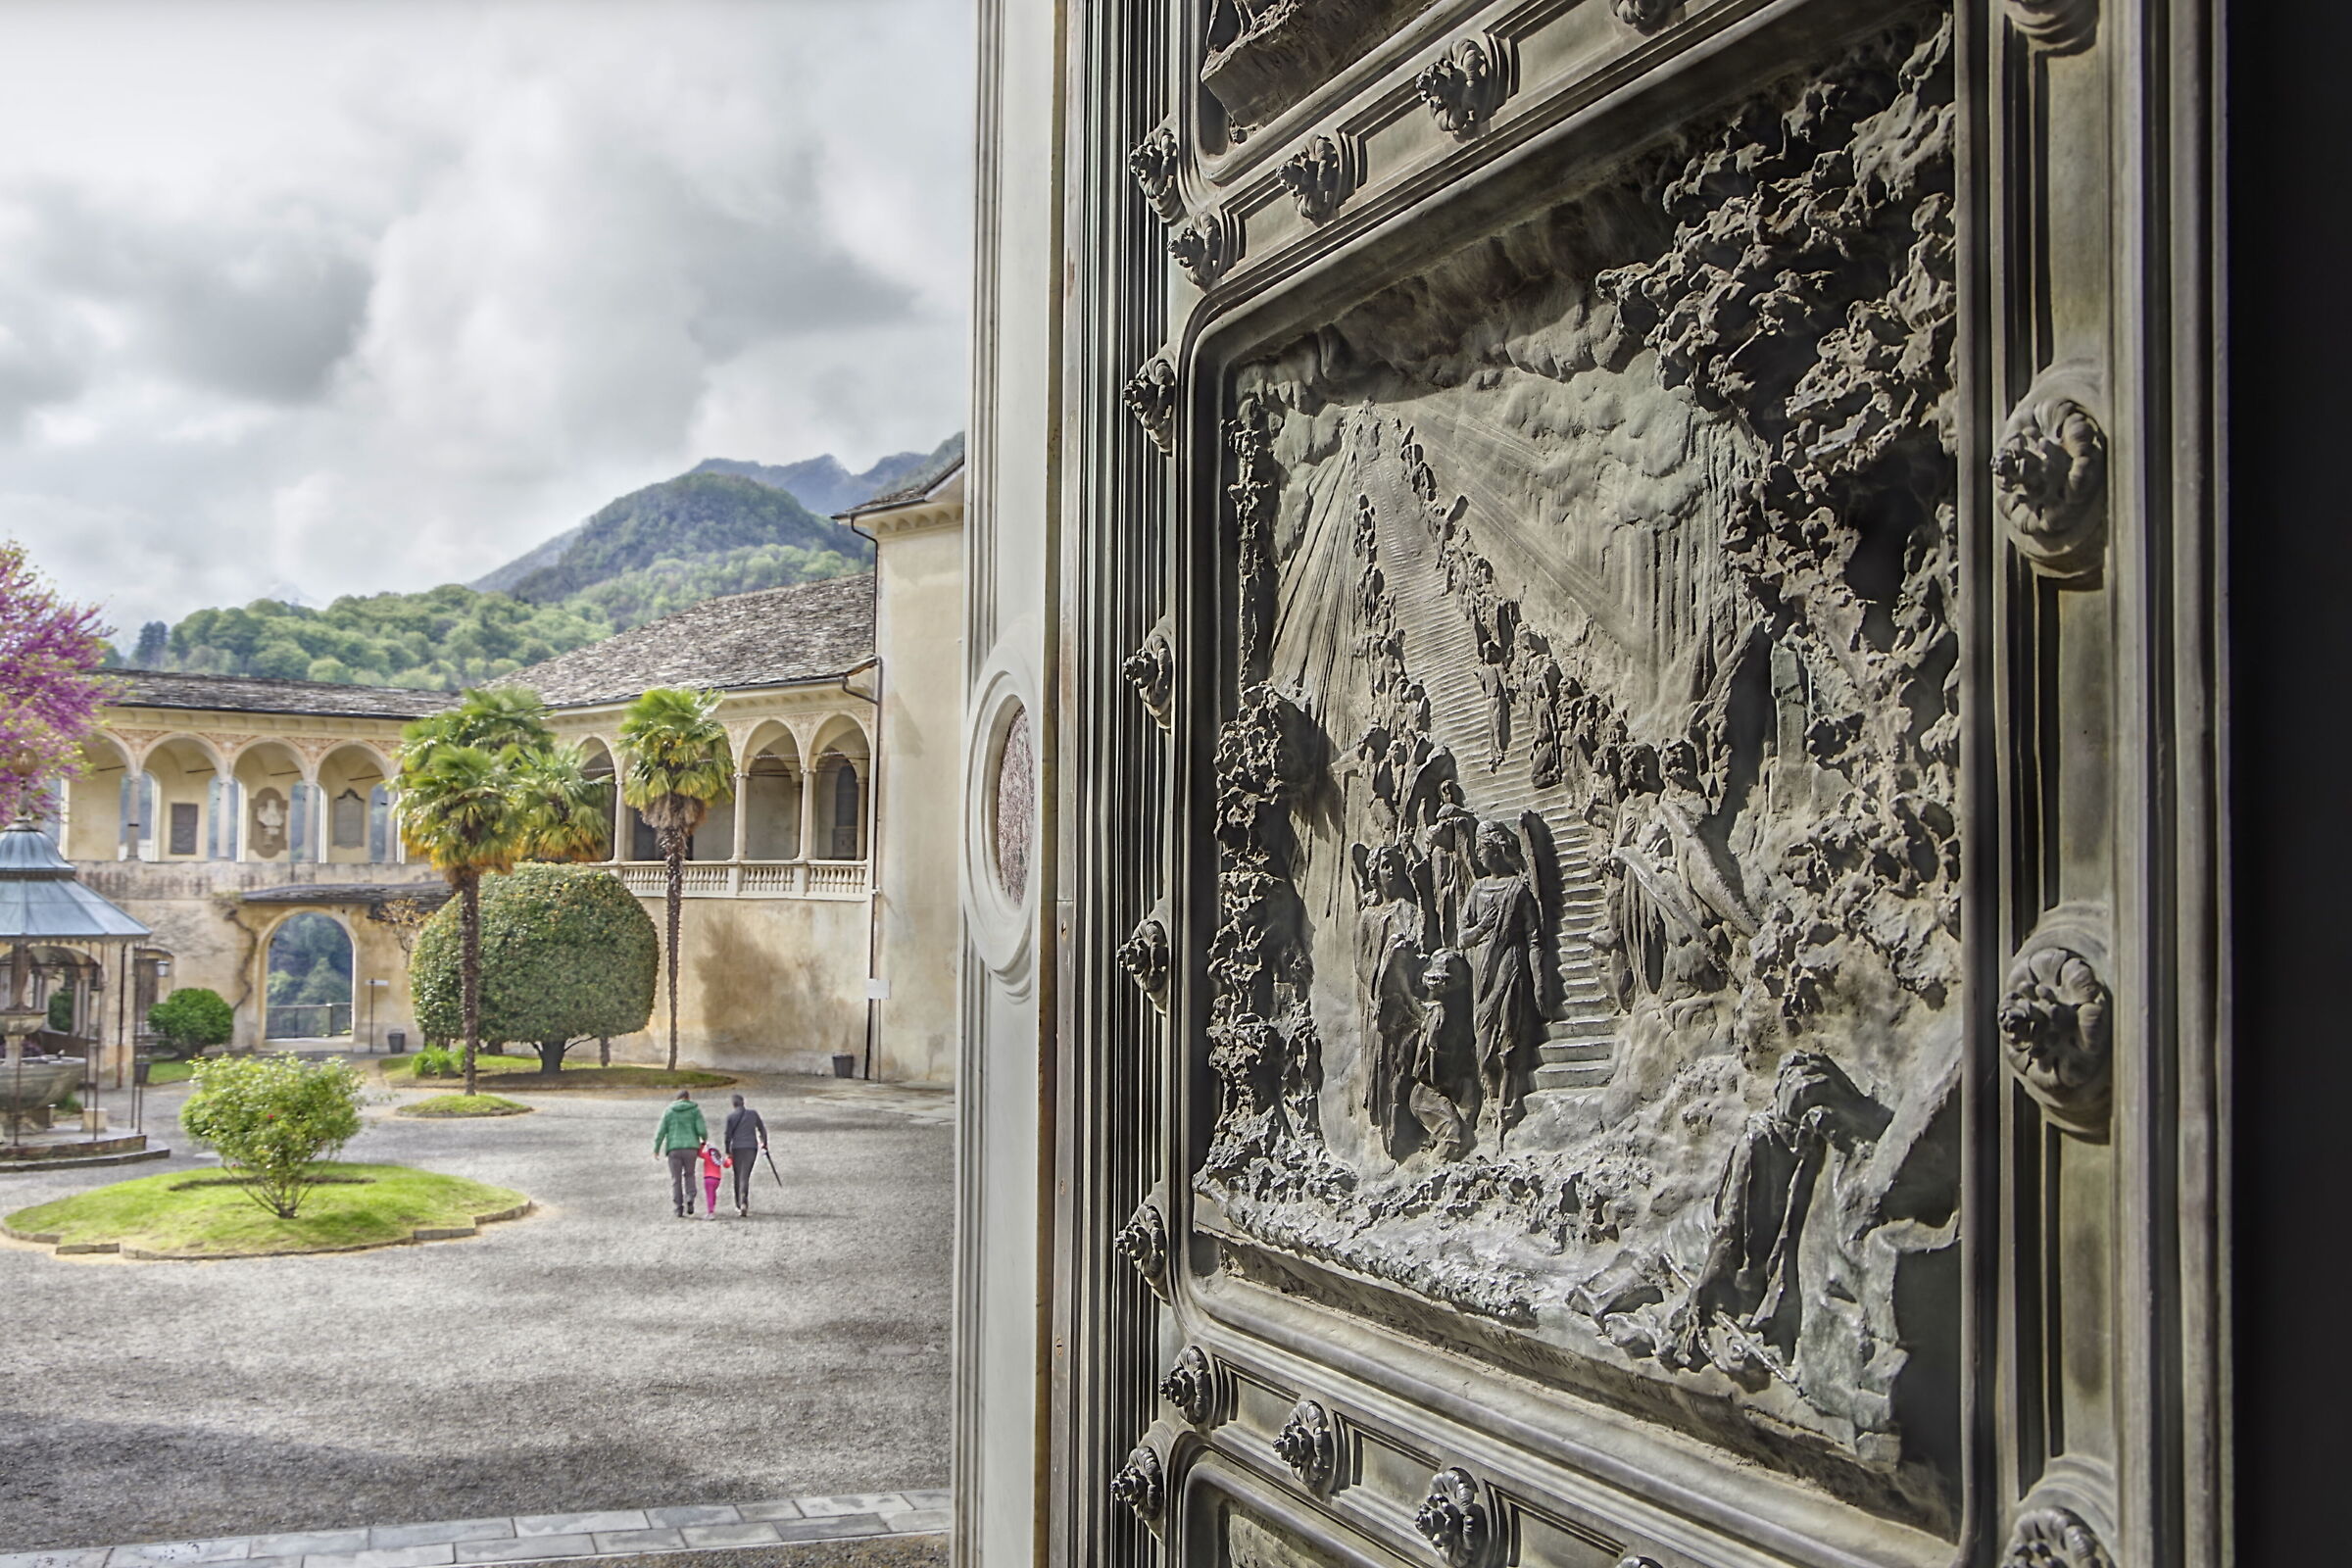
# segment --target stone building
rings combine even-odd
[[[960,670],[961,465],[861,508],[853,520],[877,540],[876,573],[715,599],[512,676],[543,694],[559,736],[583,747],[592,773],[613,773],[621,710],[649,686],[686,684],[717,691],[737,768],[735,798],[695,834],[685,876],[679,1018],[682,1059],[722,1067],[828,1071],[839,1053],[875,1077],[937,1083],[952,1080],[956,909],[953,865]],[[234,1004],[238,1048],[327,1031],[378,1050],[395,1030],[417,1043],[406,964],[416,922],[445,897],[440,880],[402,848],[393,779],[401,725],[447,703],[442,693],[191,674],[133,672],[87,748],[88,767],[62,792],[58,837],[85,883],[129,910],[155,934],[137,956],[133,1018],[177,985],[206,985]],[[271,939],[306,910],[328,917],[350,939],[354,997],[347,1010],[271,1008],[268,983]],[[659,917],[664,879],[654,836],[615,794],[608,863]],[[658,1058],[664,1044],[651,1034],[614,1041],[615,1059]]]
[[[963,1564],[1948,1565],[2219,1564],[2230,1560],[2228,899],[2222,834],[2220,433],[2209,6],[2019,0],[1988,7],[1200,1],[1084,7],[990,0],[983,11],[970,554],[956,1502]]]

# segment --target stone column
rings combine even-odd
[[[814,852],[814,814],[815,785],[819,775],[813,767],[803,766],[799,818],[798,858],[806,862],[816,858]]]
[[[629,850],[628,809],[621,796],[619,774],[616,766],[612,779],[613,797],[610,861],[616,863],[627,859]]]
[[[748,828],[748,787],[750,773],[739,770],[734,776],[732,858],[739,862],[749,858],[746,848]]]

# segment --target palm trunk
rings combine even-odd
[[[467,872],[460,882],[462,929],[462,1012],[466,1038],[463,1057],[465,1093],[469,1098],[477,1093],[477,1073],[476,1058],[479,1039],[480,947],[479,873]]]
[[[665,948],[668,1036],[667,1065],[670,1070],[676,1070],[678,1050],[677,1033],[677,982],[679,963],[678,946],[681,920],[683,835],[672,829],[663,829],[662,839],[665,860]]]

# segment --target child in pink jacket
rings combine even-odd
[[[723,1171],[727,1162],[713,1146],[705,1141],[700,1150],[701,1166],[706,1198],[706,1217],[714,1221],[718,1216],[716,1206]]]

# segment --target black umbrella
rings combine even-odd
[[[780,1175],[775,1166],[771,1153],[766,1147],[762,1146],[760,1152],[761,1155],[766,1158],[771,1174],[775,1177],[780,1189],[784,1186]]]

